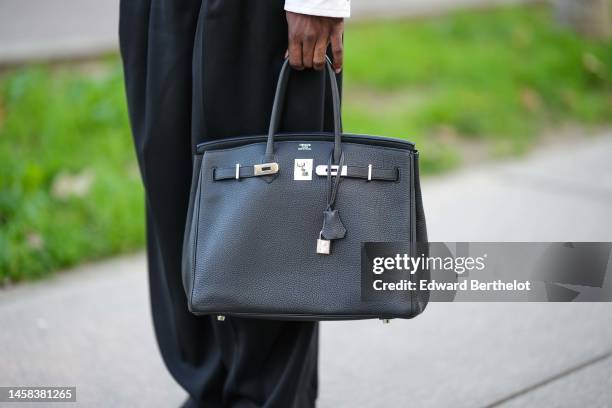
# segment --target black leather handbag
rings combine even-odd
[[[200,315],[236,316],[285,320],[329,320],[411,318],[423,312],[429,295],[416,291],[397,293],[374,300],[362,299],[361,262],[362,242],[404,242],[410,245],[427,241],[425,221],[419,182],[418,153],[413,143],[404,140],[342,133],[339,93],[334,72],[328,59],[326,66],[333,99],[334,133],[277,134],[287,83],[291,69],[286,60],[280,73],[267,136],[249,136],[205,142],[197,146],[184,242],[182,276],[190,312]]]

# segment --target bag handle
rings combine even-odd
[[[270,121],[266,147],[265,158],[265,162],[273,162],[274,148],[274,135],[277,133],[282,113],[290,70],[289,60],[285,59],[279,75]],[[340,161],[341,153],[341,141],[342,129],[340,107],[340,99],[338,86],[330,58],[326,56],[325,65],[329,78],[332,97],[334,130],[334,148],[333,155],[334,165]]]

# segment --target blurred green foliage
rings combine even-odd
[[[20,280],[44,275],[57,268],[72,265],[79,262],[142,247],[144,224],[142,190],[129,133],[121,70],[115,60],[112,71],[99,74],[68,69],[55,72],[48,68],[34,68],[11,73],[0,81],[0,279]]]
[[[469,11],[422,20],[349,25],[345,38],[345,94],[344,115],[346,128],[355,131],[407,137],[421,147],[424,171],[445,170],[461,160],[460,145],[468,141],[487,142],[495,154],[519,153],[530,147],[542,131],[570,122],[597,125],[612,121],[612,42],[585,40],[556,25],[549,7],[526,7],[514,7],[478,12]]]
[[[460,163],[464,144],[491,144],[493,153],[506,154],[520,152],[532,145],[542,131],[565,123],[604,124],[612,121],[612,43],[581,39],[553,24],[549,8],[539,7],[460,13],[423,20],[350,24],[346,35],[344,119],[346,131],[401,137],[415,141],[422,152],[424,173],[449,169]],[[27,68],[3,74],[0,78],[0,281],[40,277],[58,268],[142,247],[144,240],[143,194],[129,130],[120,65],[116,57],[92,70],[80,66]]]

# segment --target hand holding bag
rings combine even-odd
[[[291,69],[286,60],[280,73],[267,136],[249,136],[205,142],[197,146],[183,250],[183,281],[191,313],[296,320],[336,320],[370,318],[411,318],[423,312],[429,295],[420,291],[394,293],[377,300],[363,300],[361,294],[361,255],[363,242],[404,242],[412,248],[419,242],[427,242],[425,222],[419,182],[418,155],[413,143],[403,140],[342,133],[339,90],[329,59],[326,65],[333,101],[334,133],[277,134],[287,83]]]

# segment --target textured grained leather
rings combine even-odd
[[[354,135],[343,137],[342,152],[345,165],[366,170],[370,164],[375,169],[391,169],[396,176],[393,181],[345,177],[339,184],[333,209],[339,212],[346,231],[344,238],[332,241],[331,255],[316,254],[316,244],[323,222],[323,212],[327,206],[328,178],[312,175],[312,180],[294,180],[294,159],[313,159],[313,170],[318,165],[327,165],[337,140],[333,133],[315,133],[289,137],[277,137],[274,141],[273,157],[280,169],[273,180],[257,177],[215,179],[215,172],[234,168],[237,162],[249,166],[266,160],[266,140],[265,136],[237,138],[226,143],[212,142],[198,145],[184,242],[183,261],[183,281],[190,311],[196,314],[221,314],[264,318],[316,320],[374,318],[411,318],[423,311],[428,301],[428,293],[406,292],[389,293],[383,300],[361,301],[361,242],[425,242],[427,237],[418,176],[418,155],[412,143]],[[309,144],[310,150],[302,150],[303,143]]]

